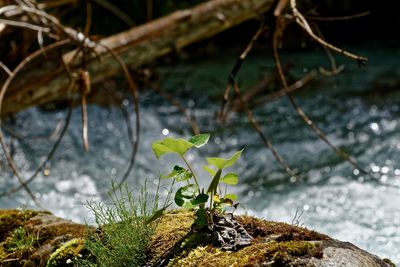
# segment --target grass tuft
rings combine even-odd
[[[110,196],[112,200],[110,204],[92,202],[88,202],[88,207],[94,215],[95,221],[99,228],[96,232],[92,232],[85,243],[85,247],[88,251],[90,256],[85,260],[82,261],[80,266],[96,266],[103,267],[144,266],[146,258],[146,249],[155,230],[155,223],[146,223],[158,209],[158,202],[159,198],[158,194],[149,202],[149,198],[146,182],[136,197],[128,189],[126,185],[118,188],[114,186],[113,192]]]

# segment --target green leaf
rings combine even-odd
[[[220,179],[220,182],[230,185],[236,185],[238,182],[238,175],[234,173],[229,173],[227,174],[223,177]]]
[[[229,199],[234,201],[237,200],[237,195],[233,194],[226,194],[224,197],[224,199]]]
[[[174,198],[175,202],[178,206],[183,207],[185,203],[191,202],[189,201],[195,198],[196,191],[197,193],[198,187],[194,184],[189,184],[189,185],[179,188],[176,193]]]
[[[186,169],[182,167],[175,165],[173,169],[170,173],[166,175],[161,177],[163,179],[170,179],[170,178],[174,179],[179,182],[181,181],[185,181],[191,178],[192,177],[192,173],[191,173]]]
[[[199,205],[207,202],[209,197],[207,194],[203,194],[203,193],[196,196],[196,198],[191,201],[190,201],[192,205]]]
[[[207,191],[207,193],[214,192],[214,194],[217,190],[217,189],[219,182],[222,171],[223,170],[219,169],[214,176],[212,181],[211,182]]]
[[[232,155],[232,157],[228,159],[220,158],[215,157],[207,158],[207,162],[211,165],[212,165],[220,169],[226,168],[233,165],[239,158],[242,152],[243,152],[243,148],[242,150],[238,151]]]
[[[210,137],[210,134],[198,134],[189,139],[189,142],[193,144],[195,147],[199,148],[205,145],[208,141]]]
[[[152,144],[152,148],[158,160],[162,155],[169,153],[175,153],[181,156],[183,156],[190,148],[194,146],[195,145],[183,139],[169,138],[169,137],[162,140],[157,141]]]
[[[212,169],[208,166],[204,166],[203,169],[209,173],[211,177],[215,176],[216,171]]]

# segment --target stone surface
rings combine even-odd
[[[208,239],[202,232],[192,232],[192,225],[194,221],[194,214],[189,211],[173,211],[159,218],[153,237],[150,241],[146,254],[148,266],[286,266],[369,267],[389,267],[396,266],[388,260],[383,260],[378,257],[358,248],[352,244],[332,239],[328,236],[303,228],[283,223],[271,222],[247,216],[233,216],[227,215],[220,217],[215,226],[221,239],[219,243],[212,238]],[[53,216],[47,212],[12,210],[0,210],[0,266],[68,266],[69,259],[82,257],[81,252],[84,248],[84,238],[88,230],[93,229],[81,224]],[[239,238],[230,240],[234,236]],[[19,236],[15,234],[18,229]]]

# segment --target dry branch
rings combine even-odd
[[[120,72],[120,66],[104,47],[107,47],[120,55],[127,64],[135,68],[147,63],[157,58],[196,42],[207,38],[250,19],[257,18],[271,7],[275,0],[213,0],[200,5],[192,9],[178,11],[170,15],[106,38],[100,41],[101,45],[96,47],[96,53],[102,58],[100,63],[95,55],[88,59],[88,70],[94,83]],[[11,84],[3,105],[2,115],[16,112],[33,105],[41,104],[64,97],[66,88],[69,81],[68,76],[64,71],[62,66],[49,62],[20,74],[16,82]],[[62,56],[67,64],[71,61],[75,53],[72,51]],[[80,67],[76,65],[76,69],[70,69],[74,72]]]

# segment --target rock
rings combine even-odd
[[[282,223],[266,221],[247,216],[222,216],[217,225],[225,242],[219,243],[200,232],[193,231],[194,214],[189,211],[172,211],[158,219],[155,232],[150,240],[146,254],[147,266],[300,266],[312,266],[391,267],[395,265],[388,260],[383,260],[349,243],[335,240],[327,236],[304,228]],[[93,228],[54,216],[46,212],[11,210],[0,210],[0,266],[45,266],[49,267],[60,266],[73,266],[77,259],[86,257],[85,243],[84,239]],[[229,235],[240,233],[239,244],[229,242]]]
[[[69,241],[80,237],[84,237],[90,227],[54,216],[47,212],[27,210],[0,210],[0,266],[22,266],[26,267],[31,266],[46,266],[50,257],[56,250]]]

